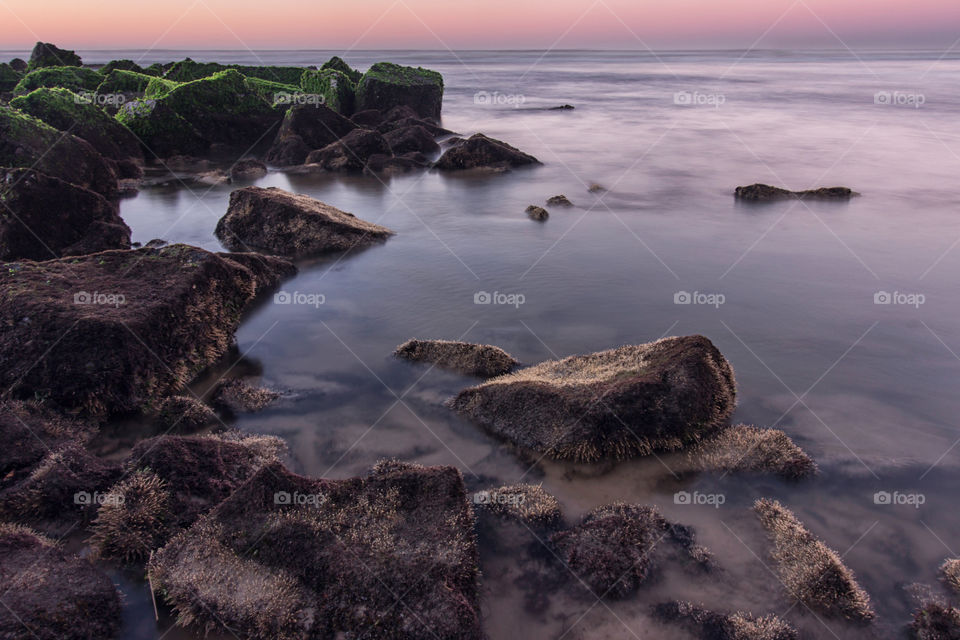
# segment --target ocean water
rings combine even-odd
[[[937,591],[937,567],[960,551],[960,512],[955,507],[960,468],[960,300],[956,281],[960,263],[960,58],[932,52],[383,52],[212,52],[149,52],[144,63],[182,58],[268,64],[319,64],[336,53],[361,70],[380,59],[434,68],[446,77],[443,126],[462,134],[484,132],[534,154],[544,166],[498,175],[446,175],[429,171],[388,178],[290,175],[274,172],[255,184],[302,192],[398,232],[384,245],[306,263],[284,291],[325,296],[322,306],[264,303],[248,314],[237,335],[243,366],[289,396],[266,411],[237,419],[237,429],[280,435],[290,444],[292,469],[305,474],[341,478],[360,474],[382,457],[459,466],[472,489],[519,481],[539,483],[559,498],[570,523],[598,505],[617,500],[658,506],[669,519],[695,526],[700,541],[715,553],[724,571],[708,579],[668,568],[634,597],[614,603],[557,591],[536,611],[524,605],[533,588],[520,579],[537,542],[510,528],[481,538],[484,625],[491,639],[690,638],[649,618],[651,605],[680,597],[710,607],[779,614],[814,638],[899,637],[914,606],[918,583]],[[795,484],[770,477],[683,473],[683,455],[653,457],[597,468],[520,457],[441,405],[472,379],[394,360],[390,352],[409,337],[456,339],[500,345],[526,363],[696,332],[710,338],[733,364],[740,390],[735,421],[783,429],[819,463],[820,476]],[[880,619],[868,630],[812,614],[789,600],[771,569],[768,545],[749,506],[759,497],[777,497],[843,558],[871,596]],[[147,188],[120,209],[138,242],[158,238],[219,250],[212,230],[226,209],[231,187]],[[847,203],[788,202],[745,207],[733,199],[734,187],[758,181],[796,189],[844,184],[863,194]],[[201,637],[170,627],[169,611],[156,625],[141,576],[115,571],[129,602],[125,640]],[[523,209],[562,192],[575,203],[572,209],[552,208],[545,224],[528,220]],[[479,292],[511,294],[523,304],[474,304]],[[722,505],[676,503],[676,492],[722,497]],[[82,52],[87,63],[141,55],[137,52]],[[576,110],[543,110],[566,103]]]

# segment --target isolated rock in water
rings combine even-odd
[[[526,165],[541,164],[536,158],[517,149],[503,142],[478,133],[461,143],[454,145],[443,154],[436,164],[437,168],[448,171],[482,168],[495,169],[507,169]]]
[[[534,205],[531,205],[526,208],[526,212],[528,216],[534,220],[541,221],[546,221],[549,217],[549,213],[545,208]]]
[[[214,393],[213,403],[235,414],[242,413],[252,413],[261,411],[272,402],[281,396],[281,394],[264,388],[253,387],[241,379],[233,378],[220,383]]]
[[[20,167],[28,168],[91,190],[109,198],[118,194],[117,176],[114,170],[90,144],[72,135],[66,134],[22,112],[0,104],[0,166],[14,168]]]
[[[699,469],[721,472],[739,472],[772,473],[791,479],[797,479],[816,474],[818,465],[782,431],[773,429],[760,429],[756,427],[741,424],[724,431],[714,438],[706,441],[690,455]]]
[[[603,193],[607,191],[607,189],[601,185],[596,183],[592,183],[588,189],[589,193]]]
[[[267,175],[267,167],[260,161],[253,159],[245,159],[239,161],[232,166],[230,170],[230,178],[234,181],[247,181],[261,178]]]
[[[378,131],[363,129],[355,129],[338,141],[309,154],[306,161],[309,164],[317,164],[327,171],[362,171],[370,158],[377,154],[392,154],[391,148],[384,137]]]
[[[31,54],[28,66],[28,70],[32,70],[43,67],[66,66],[74,66],[78,67],[82,65],[82,58],[73,51],[62,49],[52,44],[48,43],[37,42]]]
[[[557,206],[572,207],[573,203],[564,195],[557,195],[549,198],[545,203],[549,206]]]
[[[155,416],[156,421],[164,433],[170,433],[193,432],[208,426],[219,424],[220,421],[213,409],[196,398],[188,396],[172,396],[163,400],[160,404]]]
[[[385,112],[392,107],[402,105],[407,106],[414,110],[419,117],[439,119],[441,114],[444,85],[442,75],[436,72],[421,68],[406,67],[387,62],[381,62],[373,65],[363,76],[356,88],[356,111],[375,109]]]
[[[831,200],[846,200],[859,194],[845,187],[822,188],[796,192],[763,184],[753,184],[755,185],[737,187],[735,191],[735,197],[742,200],[759,201],[766,201],[790,199]]]
[[[290,166],[303,164],[311,151],[320,149],[338,140],[356,128],[355,124],[338,113],[322,105],[294,105],[287,111],[273,144],[266,157],[267,162],[276,166]]]
[[[430,154],[438,152],[440,148],[429,131],[421,126],[415,125],[398,129],[388,132],[384,136],[393,153],[400,154],[411,152],[418,152],[426,154]]]
[[[99,418],[115,413],[136,411],[174,393],[227,351],[244,308],[261,291],[259,285],[290,273],[293,268],[288,262],[274,258],[226,257],[182,244],[162,248],[116,251],[39,263],[25,262],[1,264],[0,277],[0,384],[15,398],[45,397],[55,407]]]
[[[109,249],[128,249],[130,245],[130,230],[120,217],[115,203],[92,191],[30,169],[0,169],[0,199],[5,205],[0,221],[0,260],[48,260],[64,256],[92,253]]]
[[[377,467],[369,476],[338,481],[298,477],[277,464],[264,468],[212,511],[154,555],[149,567],[154,583],[178,612],[180,624],[210,629],[228,628],[242,636],[291,640],[309,637],[359,637],[376,626],[378,637],[407,640],[429,637],[481,640],[482,636],[478,587],[478,561],[473,515],[467,501],[460,471],[450,467],[424,467],[394,463]],[[403,594],[403,606],[395,606],[399,594]]]
[[[107,640],[118,635],[121,622],[121,604],[119,595],[110,578],[85,560],[63,553],[53,542],[17,525],[0,524],[0,583],[4,588],[4,613],[0,615],[0,638],[32,638],[38,640],[88,640],[94,638]]]
[[[913,614],[913,619],[910,627],[913,637],[917,640],[960,640],[960,609],[943,602],[932,601],[926,603]]]
[[[667,622],[680,623],[696,632],[697,636],[703,640],[799,640],[799,634],[791,625],[775,615],[757,617],[745,612],[721,613],[704,609],[688,602],[675,601],[657,605],[654,609],[654,617]]]
[[[463,391],[450,402],[452,408],[499,436],[521,446],[560,459],[590,462],[606,459],[623,459],[662,450],[676,450],[695,443],[726,425],[735,405],[735,382],[731,366],[709,340],[702,336],[668,338],[647,344],[621,347],[613,350],[547,362],[500,377]]]
[[[558,500],[539,485],[519,484],[478,491],[473,496],[473,501],[478,509],[502,517],[519,521],[529,526],[552,527],[562,524],[562,511]]]
[[[773,544],[772,556],[777,566],[778,575],[791,596],[817,612],[860,622],[870,621],[875,617],[868,594],[859,586],[853,574],[843,563],[839,556],[810,533],[792,512],[776,501],[762,499],[755,502],[754,509]]]
[[[499,347],[461,342],[440,340],[420,340],[412,339],[399,346],[393,354],[397,357],[417,362],[431,363],[441,368],[452,370],[463,374],[487,378],[502,375],[512,370],[518,363],[512,356]]]
[[[219,221],[215,231],[217,236],[229,249],[244,249],[253,248],[291,257],[303,257],[331,251],[343,251],[367,246],[384,240],[394,233],[387,228],[361,220],[353,215],[304,195],[295,194],[276,188],[247,187],[232,192],[227,214]]]

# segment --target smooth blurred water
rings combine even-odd
[[[814,637],[896,637],[914,607],[907,585],[934,582],[940,561],[960,550],[960,513],[954,507],[958,473],[960,331],[957,275],[960,264],[960,133],[960,59],[933,53],[684,52],[680,53],[565,52],[347,52],[345,60],[362,69],[380,58],[437,69],[446,79],[443,125],[464,135],[481,131],[538,156],[545,166],[501,175],[457,176],[426,172],[390,178],[270,175],[257,183],[305,193],[398,232],[384,246],[307,263],[284,290],[325,295],[320,308],[265,303],[249,314],[238,334],[239,350],[262,368],[262,383],[291,392],[289,398],[260,414],[239,418],[238,428],[281,435],[290,443],[294,469],[314,476],[345,477],[359,474],[384,456],[460,467],[471,486],[522,481],[540,482],[560,499],[571,522],[595,506],[615,500],[658,505],[670,519],[693,524],[726,571],[713,581],[669,572],[634,598],[610,605],[558,595],[544,613],[525,612],[516,579],[523,560],[522,536],[483,546],[484,615],[490,638],[688,638],[649,621],[649,606],[673,598],[782,615]],[[782,428],[822,465],[819,478],[792,485],[765,477],[673,476],[683,456],[638,460],[595,471],[520,459],[441,405],[473,380],[393,360],[391,350],[410,337],[458,339],[499,345],[526,363],[695,332],[709,336],[734,365],[739,386],[738,421]],[[749,505],[760,496],[778,497],[845,559],[873,598],[881,620],[865,631],[793,608],[766,565],[768,548]],[[122,214],[141,242],[157,237],[218,250],[212,231],[226,208],[231,187],[147,190],[122,204]],[[847,204],[787,202],[758,207],[737,205],[733,188],[756,181],[794,188],[846,185],[864,194]],[[194,52],[193,59],[268,64],[320,64],[334,52]],[[577,207],[553,208],[546,224],[529,221],[523,209],[563,192]],[[721,508],[673,504],[675,490],[725,494]],[[922,508],[874,504],[876,491],[924,494]],[[473,296],[480,291],[523,294],[523,306],[475,305]],[[674,304],[680,291],[723,294],[721,307]],[[877,292],[923,295],[923,305],[874,304]],[[125,638],[159,638],[153,624],[131,624]],[[82,51],[88,63],[139,54]],[[185,52],[151,52],[143,63],[182,58]],[[149,607],[143,587],[128,587],[130,601]],[[536,109],[570,103],[575,112]],[[609,192],[588,193],[593,182]]]

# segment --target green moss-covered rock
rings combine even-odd
[[[305,94],[311,95],[322,96],[322,103],[331,109],[347,117],[353,113],[355,98],[355,89],[354,84],[347,75],[338,70],[332,69],[325,69],[320,71],[308,70],[303,73],[300,82],[300,86]]]
[[[352,68],[343,60],[339,56],[335,56],[321,66],[321,70],[330,69],[336,70],[342,73],[348,77],[354,85],[360,82],[363,75],[361,72]]]
[[[124,104],[117,113],[116,118],[119,122],[131,130],[140,140],[148,157],[166,158],[176,155],[187,155],[196,156],[205,154],[209,150],[210,142],[202,137],[191,124],[170,107],[159,100],[146,98]]]
[[[406,67],[387,62],[381,62],[375,64],[366,72],[357,86],[356,95],[356,110],[361,111],[371,109],[377,109],[384,112],[395,106],[404,105],[411,107],[420,117],[438,119],[441,115],[443,91],[444,86],[441,74],[422,68]]]
[[[159,77],[152,77],[144,90],[144,97],[148,99],[154,99],[166,96],[169,92],[183,84],[178,82]]]
[[[14,92],[18,95],[22,95],[42,87],[59,87],[69,89],[74,92],[93,91],[106,79],[102,74],[87,68],[68,66],[60,66],[58,67],[46,67],[35,70],[25,75],[15,87]]]
[[[15,70],[7,63],[0,63],[0,92],[8,92],[13,91],[16,86],[20,81],[22,79],[23,75]]]
[[[298,67],[248,66],[240,65],[225,65],[213,62],[207,63],[200,63],[188,58],[172,65],[166,72],[164,78],[178,82],[188,82],[208,77],[220,72],[230,69],[236,70],[248,77],[262,79],[292,85],[297,85],[304,68]]]
[[[41,88],[11,101],[10,106],[42,120],[47,124],[62,131],[68,131],[90,143],[104,157],[117,161],[141,161],[143,157],[138,140],[131,131],[93,103],[66,89],[54,88]]]
[[[136,94],[143,95],[153,76],[137,72],[117,69],[110,72],[102,83],[95,91],[99,94]]]
[[[280,109],[286,109],[289,105],[294,95],[300,92],[299,86],[272,81],[259,78],[248,77],[246,80],[246,86],[263,100],[268,103]]]
[[[176,63],[170,62],[168,63],[153,63],[144,69],[144,74],[155,76],[162,76]]]
[[[143,73],[143,69],[140,65],[130,59],[111,60],[99,70],[102,74],[107,75],[116,70],[131,71],[139,73]]]
[[[109,163],[87,142],[73,135],[65,134],[40,120],[11,107],[0,105],[0,166],[33,168],[40,172],[89,189],[109,198],[117,194],[117,175]]]
[[[73,66],[78,67],[82,65],[81,57],[73,51],[61,49],[52,44],[47,43],[37,42],[32,52],[28,67],[31,71],[35,69],[46,67],[65,66]]]

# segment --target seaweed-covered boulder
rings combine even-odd
[[[741,424],[725,430],[717,436],[706,441],[690,454],[697,469],[728,473],[735,472],[770,473],[790,479],[803,478],[817,473],[817,464],[781,430],[760,428]]]
[[[230,169],[230,177],[232,181],[248,181],[257,179],[266,176],[268,171],[266,165],[259,161],[254,159],[247,158],[237,161]]]
[[[210,147],[210,141],[203,138],[197,130],[171,107],[157,99],[145,98],[126,103],[121,107],[116,116],[118,121],[129,128],[143,144],[144,151],[152,157],[163,158],[179,155],[205,155]]]
[[[499,347],[455,341],[437,340],[425,340],[411,339],[396,348],[394,353],[396,357],[416,362],[424,362],[433,364],[441,368],[458,372],[467,375],[489,378],[508,373],[519,364],[512,356]]]
[[[10,101],[11,106],[37,118],[60,131],[68,131],[91,144],[103,156],[122,164],[117,167],[126,167],[131,162],[142,162],[143,156],[138,139],[132,132],[91,102],[66,89],[52,88],[42,88]],[[136,178],[140,175],[128,175],[118,171],[121,178]]]
[[[185,60],[170,64],[164,71],[164,77],[175,82],[188,82],[205,78],[226,70],[234,70],[249,78],[261,79],[288,85],[297,85],[304,69],[302,67],[225,65],[213,62],[207,63],[196,62],[189,58]]]
[[[437,152],[441,149],[434,139],[433,135],[422,126],[416,125],[412,126],[396,129],[385,134],[384,137],[395,155],[410,152],[418,152],[426,154],[432,154]]]
[[[351,214],[304,195],[295,194],[276,188],[247,187],[232,192],[227,214],[218,222],[215,234],[230,249],[252,248],[290,257],[303,257],[331,251],[342,251],[367,246],[384,240],[394,233],[389,229],[360,219]]]
[[[562,523],[562,511],[558,500],[539,485],[519,484],[478,491],[473,496],[473,502],[479,512],[485,512],[503,518],[519,521],[529,526],[546,527],[554,527]]]
[[[780,579],[792,597],[812,609],[825,615],[845,618],[857,622],[868,622],[875,617],[868,594],[858,584],[854,575],[844,564],[839,555],[810,533],[792,512],[776,501],[761,499],[755,503],[754,508],[773,545],[772,555]]]
[[[450,402],[451,407],[500,437],[553,458],[588,462],[645,455],[658,450],[675,450],[694,443],[726,425],[735,405],[735,383],[732,368],[715,346],[704,336],[670,337],[652,343],[621,347],[617,349],[541,363],[464,390]]]
[[[14,69],[8,63],[0,63],[0,93],[12,92],[22,78],[22,74]]]
[[[92,191],[30,169],[0,169],[0,199],[5,205],[0,221],[0,260],[46,260],[65,256],[85,254],[111,249],[130,249],[130,230],[120,217],[115,203]]]
[[[322,97],[322,104],[338,113],[348,116],[354,111],[355,91],[354,83],[343,73],[334,69],[328,68],[316,71],[312,70],[305,70],[300,81],[300,87],[306,94],[320,96]]]
[[[688,602],[675,601],[659,604],[654,609],[654,617],[665,622],[679,623],[693,631],[703,640],[799,640],[799,635],[796,629],[777,616],[771,615],[760,617],[741,611],[726,613],[708,610]]]
[[[490,169],[501,170],[528,165],[542,164],[536,158],[513,147],[504,142],[488,137],[481,133],[476,133],[468,139],[458,143],[447,150],[436,163],[437,168],[446,171],[451,171],[471,169]]]
[[[143,96],[154,77],[143,73],[119,69],[115,69],[108,74],[96,90],[97,95],[123,95],[125,103],[131,96]]]
[[[436,72],[421,68],[407,67],[387,62],[381,62],[373,65],[363,76],[357,85],[356,96],[356,110],[361,111],[371,109],[377,109],[384,112],[397,105],[404,105],[410,107],[422,118],[440,119],[444,86],[442,75]]]
[[[37,42],[32,51],[28,65],[28,69],[31,70],[43,67],[68,66],[80,67],[82,64],[82,58],[73,51],[62,49],[50,43]]]
[[[44,397],[55,406],[99,418],[115,413],[136,411],[174,393],[227,351],[244,308],[261,291],[261,285],[293,272],[291,263],[277,258],[240,256],[236,260],[183,244],[126,251],[108,251],[87,256],[36,263],[24,262],[2,264],[0,277],[0,382],[14,398]]]
[[[341,58],[337,56],[334,56],[321,66],[321,70],[331,69],[339,72],[345,75],[355,85],[360,82],[363,75],[361,72],[352,68]]]
[[[240,378],[230,378],[219,383],[213,394],[213,404],[233,414],[258,412],[264,409],[283,394],[261,387],[255,387]]]
[[[92,526],[91,542],[100,557],[118,558],[128,562],[143,560],[178,532],[190,526],[202,515],[221,502],[265,465],[275,463],[286,448],[283,442],[276,437],[224,434],[215,436],[163,436],[140,441],[130,453],[123,480],[109,489],[108,494],[117,498],[102,505]]]
[[[266,155],[266,161],[276,166],[290,166],[303,164],[311,151],[322,148],[338,140],[355,129],[356,125],[325,105],[294,105],[286,113],[273,145]]]
[[[474,523],[460,472],[454,468],[395,464],[378,466],[369,476],[339,481],[298,477],[277,464],[265,467],[207,515],[155,553],[149,567],[154,582],[177,612],[180,625],[212,630],[227,628],[243,637],[267,637],[279,640],[310,638],[358,637],[375,627],[378,637],[407,640],[431,637],[477,640],[482,639],[478,585],[478,555],[473,531]],[[402,593],[403,606],[394,606]]]
[[[31,638],[37,640],[89,640],[93,638],[108,640],[118,634],[121,622],[121,604],[119,594],[109,577],[84,560],[64,553],[53,542],[17,525],[0,524],[0,583],[4,587],[3,612],[0,616],[0,639]]]
[[[139,64],[132,60],[128,59],[116,59],[108,62],[99,69],[100,73],[105,75],[109,74],[115,70],[129,71],[139,73],[143,73],[144,69]]]
[[[740,186],[735,189],[735,197],[740,200],[753,201],[772,201],[792,199],[809,200],[847,200],[860,194],[845,187],[833,187],[799,191],[794,191],[763,184],[755,184],[747,186]]]
[[[18,95],[23,95],[39,88],[65,88],[75,92],[94,91],[105,79],[104,75],[91,69],[81,67],[60,66],[42,68],[27,73],[15,87],[14,92]]]
[[[914,614],[910,626],[911,636],[917,640],[960,640],[960,609],[951,606],[947,603],[936,600],[932,600],[923,604]]]
[[[108,162],[87,142],[73,135],[65,134],[35,118],[13,108],[0,104],[0,167],[24,167],[94,191],[108,198],[114,197],[118,191],[117,174]]]
[[[339,172],[358,172],[363,170],[371,157],[377,155],[392,155],[391,149],[385,138],[377,131],[357,128],[353,130],[338,141],[330,144],[324,148],[311,152],[306,159],[307,164],[316,164],[328,171]]]

